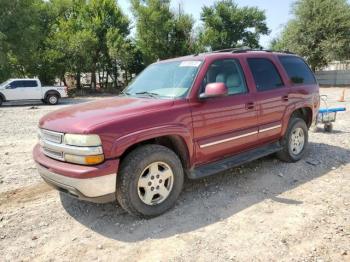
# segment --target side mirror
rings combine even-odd
[[[6,89],[11,89],[11,86],[10,85],[6,85],[5,88]]]
[[[228,95],[228,91],[227,87],[224,83],[220,82],[215,82],[217,83],[210,83],[206,85],[204,93],[200,94],[200,98],[202,99],[216,97],[221,97],[226,96]]]

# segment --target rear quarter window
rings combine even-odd
[[[297,85],[300,84],[308,85],[315,84],[316,82],[314,75],[309,67],[305,62],[304,60],[298,57],[292,56],[279,56],[279,59],[281,63],[288,75],[293,84]]]

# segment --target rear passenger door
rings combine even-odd
[[[297,105],[299,101],[304,104],[307,101],[309,105],[313,105],[315,101],[319,101],[318,94],[318,87],[317,82],[311,69],[302,58],[296,56],[290,55],[280,55],[278,58],[282,65],[285,71],[288,76],[291,87],[290,89],[289,98],[289,102]]]
[[[37,100],[42,98],[41,89],[40,84],[39,86],[38,81],[34,80],[23,80],[23,85],[22,94],[24,98],[23,99]]]
[[[289,87],[285,85],[282,77],[278,70],[276,65],[273,59],[269,57],[252,57],[246,59],[254,80],[256,89],[256,101],[258,108],[258,113],[259,135],[258,133],[259,143],[263,143],[277,139],[279,137],[282,130],[282,124],[283,116],[289,103]]]

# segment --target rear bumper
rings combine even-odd
[[[115,196],[116,184],[116,173],[118,169],[119,160],[109,160],[100,165],[94,166],[82,166],[54,160],[44,155],[41,151],[40,146],[37,145],[33,151],[33,157],[37,165],[38,172],[44,180],[46,182],[58,190],[80,199],[98,203],[104,203],[113,201],[117,198]]]

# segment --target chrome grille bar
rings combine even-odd
[[[63,133],[55,132],[43,129],[40,129],[39,132],[40,137],[44,140],[45,140],[56,143],[61,144],[63,141],[64,134]]]

